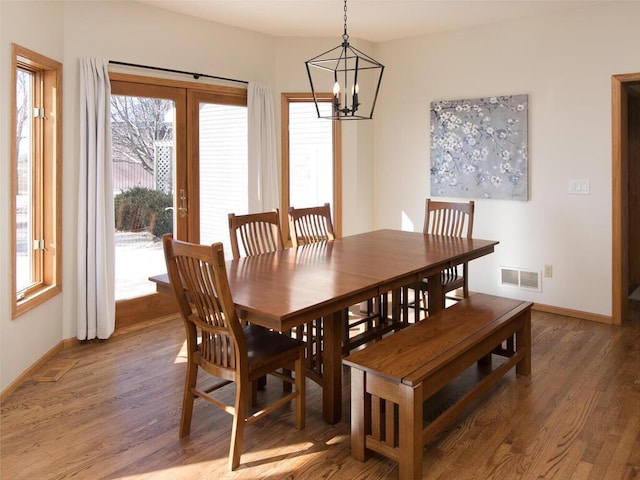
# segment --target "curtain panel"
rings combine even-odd
[[[110,337],[115,327],[115,253],[111,147],[110,100],[111,94],[107,59],[82,58],[80,62],[80,138],[78,192],[77,307],[77,339],[84,340],[97,338],[105,339]]]
[[[250,82],[248,86],[247,98],[248,112],[249,197],[249,211],[268,211],[278,207],[280,197],[279,192],[274,109],[273,96],[269,87],[260,83]]]

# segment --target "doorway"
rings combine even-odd
[[[612,319],[614,324],[621,325],[628,316],[630,302],[636,302],[628,298],[640,284],[640,72],[631,74],[617,75],[612,76],[612,242],[613,249],[612,262]]]
[[[147,279],[166,270],[161,240],[162,234],[171,233],[178,239],[198,243],[224,242],[229,252],[227,212],[244,212],[247,208],[248,173],[247,134],[247,90],[243,88],[222,87],[111,73],[112,96],[111,101],[114,187],[114,207],[116,246],[115,257],[116,329],[176,312],[175,299],[155,292],[155,285]]]

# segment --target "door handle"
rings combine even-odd
[[[187,205],[187,197],[184,189],[180,189],[179,194],[179,205],[178,209],[179,217],[181,218],[185,218],[187,214],[188,210]]]

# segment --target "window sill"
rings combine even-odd
[[[40,305],[54,297],[61,292],[61,287],[58,285],[48,285],[30,292],[13,304],[12,315],[12,320]]]

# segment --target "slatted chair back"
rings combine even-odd
[[[163,238],[169,281],[177,300],[187,333],[187,351],[196,357],[196,362],[210,374],[235,382],[243,374],[241,366],[246,364],[247,349],[242,332],[242,328],[232,301],[227,277],[222,243],[217,243],[210,246],[200,245],[174,240],[168,235]]]
[[[474,201],[462,203],[433,201],[427,197],[425,205],[425,217],[423,229],[423,233],[464,238],[472,238],[474,215]],[[446,268],[441,273],[441,284],[446,298],[453,300],[459,300],[459,298],[445,295],[461,288],[463,299],[469,296],[468,284],[468,263],[462,263],[461,271],[458,265]],[[412,287],[415,292],[415,303],[409,306],[415,307],[416,322],[420,317],[420,311],[427,312],[427,302],[426,295],[428,282],[425,278]]]
[[[293,247],[324,241],[333,241],[335,238],[331,216],[330,204],[326,203],[322,206],[303,208],[298,208],[290,207],[288,214],[290,234]]]
[[[266,212],[242,215],[236,215],[233,213],[228,214],[230,239],[233,257],[235,259],[245,256],[253,256],[280,250],[284,248],[281,230],[279,212],[277,208],[269,212]]]
[[[441,235],[471,238],[473,230],[474,208],[474,201],[470,201],[466,203],[443,202],[433,201],[427,198],[425,209],[425,219],[423,233],[427,233]]]

